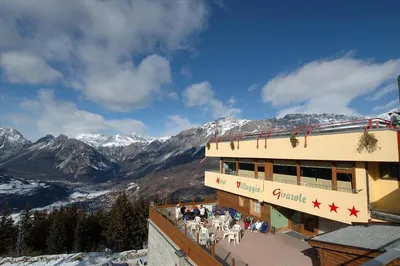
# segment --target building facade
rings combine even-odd
[[[277,231],[292,230],[310,237],[308,243],[318,250],[321,265],[360,265],[373,259],[377,260],[386,259],[388,252],[395,252],[398,246],[385,250],[370,250],[363,248],[364,238],[374,239],[369,230],[363,230],[356,226],[374,225],[399,226],[400,220],[400,170],[399,165],[400,151],[399,147],[400,137],[398,130],[386,121],[378,119],[372,119],[336,124],[332,124],[286,130],[271,130],[259,134],[234,136],[227,138],[214,137],[205,145],[206,157],[220,158],[219,169],[211,169],[205,172],[204,185],[217,190],[216,204],[220,207],[232,208],[241,213],[243,218],[250,216],[257,220],[269,222],[269,230]],[[175,206],[150,207],[149,220],[149,253],[148,265],[223,265],[217,258],[213,250],[209,252],[200,247],[198,241],[189,238],[186,231],[178,228],[172,219]],[[356,243],[351,247],[336,243],[333,236],[342,234],[349,236],[352,231],[359,239],[348,237]],[[399,232],[391,228],[384,228],[388,232]],[[355,231],[366,232],[364,237]],[[398,265],[396,261],[384,265]],[[378,233],[384,229],[374,227]],[[328,244],[326,239],[330,239],[332,243]],[[398,259],[395,253],[393,258]]]
[[[270,131],[262,134],[245,136],[238,136],[223,139],[218,136],[207,144],[206,156],[220,158],[220,168],[205,172],[205,185],[217,189],[219,207],[234,208],[245,216],[251,216],[263,221],[267,221],[275,231],[291,229],[305,235],[311,236],[335,230],[351,224],[364,224],[382,221],[372,217],[373,210],[396,215],[400,214],[400,205],[399,166],[399,134],[396,128],[389,125],[386,121],[376,119],[320,126],[316,128],[307,127],[302,129]]]

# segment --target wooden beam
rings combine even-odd
[[[296,161],[296,167],[297,181],[297,185],[301,185],[301,178],[300,176],[301,172],[300,165],[299,161]]]
[[[335,163],[333,161],[332,163],[332,178],[331,182],[332,190],[337,190],[337,168]]]
[[[352,171],[352,187],[353,191],[351,192],[356,193],[356,176],[355,165],[353,162]]]
[[[236,176],[240,175],[239,174],[239,161],[240,160],[236,159]]]
[[[267,161],[265,159],[264,164],[264,176],[266,180],[269,178],[269,173],[268,175],[269,171],[269,166]]]
[[[258,161],[256,158],[254,161],[254,168],[255,178],[258,178]]]

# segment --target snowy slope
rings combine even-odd
[[[147,256],[147,249],[143,249],[141,250],[134,250],[111,254],[106,252],[75,253],[73,254],[46,255],[34,257],[10,257],[0,258],[0,265],[7,266],[26,266],[30,265],[37,266],[53,266],[57,265],[74,266],[99,265],[112,265],[125,263],[129,265],[136,265],[138,260],[143,257]]]
[[[20,151],[26,147],[27,146],[31,144],[31,142],[25,138],[23,136],[20,132],[12,128],[6,127],[0,127],[0,161]]]
[[[31,180],[25,181],[27,180],[22,180],[5,176],[0,176],[0,195],[3,194],[16,194],[20,195],[29,193],[39,188],[45,188],[47,185],[43,182],[39,182]]]
[[[75,139],[79,140],[85,143],[94,147],[116,147],[127,146],[134,143],[141,143],[146,144],[150,143],[155,140],[163,142],[169,139],[171,137],[163,137],[159,138],[143,136],[137,133],[133,133],[129,135],[123,135],[119,134],[112,136],[107,136],[100,134],[81,134],[75,137]]]

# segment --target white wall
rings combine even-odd
[[[196,265],[191,262],[186,262],[182,259],[179,259],[175,252],[175,251],[179,250],[179,247],[175,245],[173,241],[166,236],[158,227],[149,220],[148,246],[148,266],[157,266],[164,265],[173,266],[177,265],[181,266],[192,265]]]

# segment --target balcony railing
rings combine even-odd
[[[293,134],[298,135],[302,134],[307,135],[314,133],[336,133],[346,131],[360,131],[375,128],[375,129],[382,128],[386,128],[398,130],[396,126],[392,125],[392,122],[384,119],[378,118],[369,118],[371,119],[363,118],[365,119],[353,120],[349,121],[328,123],[302,126],[290,128],[273,128],[268,130],[255,133],[245,134],[241,134],[226,136],[222,137],[218,136],[218,131],[217,129],[213,137],[211,137],[210,142],[223,141],[228,141],[236,139],[244,140],[249,139],[263,138],[267,138],[281,136],[287,136]]]
[[[156,204],[155,202],[151,202],[150,207],[150,219],[170,238],[182,249],[183,249],[190,259],[198,265],[220,265],[227,266],[231,265],[238,266],[248,266],[240,257],[233,258],[228,262],[224,259],[229,256],[229,252],[222,247],[218,245],[218,255],[215,251],[215,244],[208,247],[199,244],[199,236],[190,232],[186,227],[182,220],[176,222],[175,215],[175,211],[174,207],[178,203],[170,204]],[[214,196],[209,194],[207,201],[190,201],[186,204],[201,205],[205,205],[215,203],[216,199],[212,202],[211,198]],[[180,202],[181,204],[185,204],[184,202]],[[171,201],[166,203],[172,203]],[[180,242],[182,246],[179,245]]]
[[[337,189],[333,189],[333,187],[328,185],[318,184],[303,182],[297,183],[297,180],[286,180],[280,179],[266,178],[262,177],[264,178],[258,178],[261,179],[275,182],[282,183],[296,185],[314,188],[324,189],[329,190],[333,190],[350,193],[356,194],[362,191],[362,189],[353,189],[345,187],[339,185],[338,184]],[[213,169],[207,169],[205,170],[209,172],[220,173],[220,171]],[[239,177],[251,178],[255,178],[256,177],[241,176],[239,173]],[[231,174],[226,173],[224,174],[231,175],[235,176],[237,175]]]

